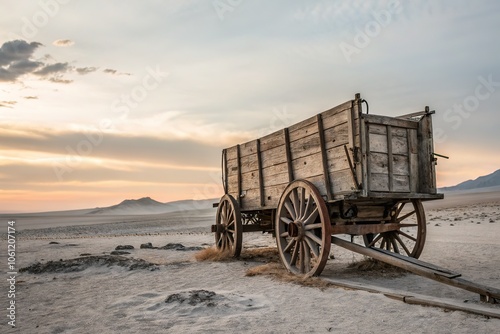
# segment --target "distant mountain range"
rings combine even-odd
[[[481,188],[489,187],[500,186],[500,169],[492,173],[487,175],[478,177],[474,180],[465,181],[454,186],[440,188],[439,190],[442,191],[466,190]]]
[[[204,209],[212,208],[212,204],[219,201],[215,199],[203,200],[184,200],[165,203],[159,202],[149,197],[144,197],[139,199],[127,199],[118,204],[109,207],[97,208],[87,212],[87,214],[100,215],[133,215],[156,214],[180,211]]]

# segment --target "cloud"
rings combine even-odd
[[[9,108],[13,108],[11,107],[17,103],[17,101],[0,101],[0,107]]]
[[[65,47],[71,46],[75,44],[75,42],[71,40],[67,39],[61,39],[57,40],[52,43],[54,46]]]
[[[28,99],[38,99],[38,96],[26,96],[23,98]]]
[[[64,73],[68,71],[70,69],[68,63],[54,63],[56,64],[51,64],[43,66],[41,69],[33,73],[37,75],[43,76],[47,76],[53,74]]]
[[[103,70],[103,72],[108,74],[115,75],[131,75],[130,73],[122,72],[118,72],[118,71],[114,69],[107,68]]]
[[[76,68],[76,72],[81,75],[84,75],[89,73],[94,72],[99,68],[95,67],[83,67],[81,68]]]
[[[5,66],[17,61],[26,60],[30,58],[36,49],[42,45],[41,43],[35,42],[28,43],[23,40],[12,40],[14,41],[5,42],[0,48],[0,66]]]
[[[0,82],[16,82],[21,76],[31,74],[43,79],[56,83],[68,84],[74,81],[63,77],[63,74],[74,72],[83,75],[97,71],[98,67],[76,67],[70,66],[68,62],[54,62],[54,58],[50,54],[46,54],[41,58],[34,61],[33,56],[34,52],[43,44],[36,42],[29,43],[23,40],[6,41],[0,48]],[[69,40],[58,40],[58,45],[69,45],[73,42]]]

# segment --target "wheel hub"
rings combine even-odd
[[[295,221],[289,224],[288,231],[288,235],[293,238],[301,238],[305,235],[305,231],[303,222],[299,220],[300,221]]]

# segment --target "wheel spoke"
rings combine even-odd
[[[303,240],[302,244],[304,255],[304,273],[309,272],[311,268],[311,253],[308,244],[304,241]]]
[[[300,204],[299,202],[298,191],[299,188],[295,188],[297,189],[293,189],[291,193],[291,199],[295,214],[295,218],[296,220],[299,216]]]
[[[290,261],[290,265],[295,265],[297,260],[299,249],[299,243],[297,242],[296,241],[295,246],[292,252],[292,256]]]
[[[288,253],[292,246],[296,244],[296,240],[295,239],[291,239],[289,243],[287,245],[283,250],[283,253]]]
[[[310,230],[320,228],[322,227],[322,223],[315,223],[317,224],[312,224],[306,225],[304,229],[307,231],[308,230]]]
[[[395,239],[392,235],[391,237],[391,243],[394,250],[394,252],[399,254],[400,252]]]
[[[315,221],[318,216],[319,211],[317,206],[313,211],[304,221],[304,225],[310,224],[311,223]]]
[[[286,217],[280,217],[280,220],[285,223],[288,224],[292,223],[293,221],[290,219]]]
[[[400,229],[401,228],[406,227],[406,228],[411,227],[418,227],[418,224],[399,224]]]
[[[370,243],[368,246],[365,247],[373,247],[380,239],[381,237],[382,239],[382,235],[380,234],[378,234]]]
[[[289,236],[288,232],[284,232],[280,234],[281,239],[282,238],[285,238]]]
[[[291,216],[292,220],[294,220],[296,219],[296,215],[295,211],[293,207],[293,204],[291,203],[289,198],[287,198],[284,203],[284,205],[290,216]]]
[[[402,202],[400,206],[397,208],[396,212],[395,217],[398,217],[404,207],[406,203],[407,202]]]
[[[314,257],[317,258],[319,257],[319,253],[318,248],[317,246],[313,245],[311,239],[307,237],[305,237],[305,239],[308,245],[312,252]]]
[[[300,198],[299,202],[300,208],[298,217],[301,219],[305,216],[305,207],[306,209],[305,200],[305,190],[304,188],[300,188]]]
[[[398,218],[396,222],[399,223],[405,219],[416,213],[416,211],[414,210],[410,212],[399,218]]]
[[[322,244],[322,240],[311,232],[312,231],[306,231],[305,234],[306,236],[316,243],[321,246]]]
[[[314,202],[313,198],[311,194],[309,194],[304,211],[303,217],[300,218],[304,219],[306,215],[308,215],[309,212],[311,208],[313,202]]]
[[[394,236],[395,238],[398,242],[403,248],[407,255],[410,256],[411,252],[409,251],[407,247],[401,239],[397,233]]]
[[[402,231],[398,231],[398,233],[415,242],[417,242],[417,239],[407,234]]]
[[[299,253],[300,271],[301,273],[305,273],[306,272],[305,259],[305,251],[303,242],[298,242],[299,250],[300,251]]]

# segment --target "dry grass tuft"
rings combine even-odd
[[[241,260],[250,261],[254,261],[263,262],[261,261],[270,262],[279,262],[279,255],[278,251],[276,247],[265,247],[263,248],[254,248],[244,249],[241,254],[240,257]]]
[[[230,261],[234,259],[232,255],[230,250],[226,250],[222,251],[218,249],[214,246],[214,247],[207,248],[200,251],[195,254],[195,259],[200,262],[205,261],[219,262],[226,261]]]
[[[309,277],[302,275],[295,275],[287,271],[281,264],[277,263],[269,263],[251,268],[246,271],[246,276],[252,277],[250,276],[266,275],[270,276],[282,282],[298,284],[304,286],[318,288],[322,290],[333,286],[332,284],[320,279],[316,277]]]
[[[378,272],[384,275],[381,276],[392,276],[396,277],[408,273],[405,270],[377,260],[370,258],[365,258],[365,259],[348,264],[348,269],[353,271],[360,272],[369,273]]]

